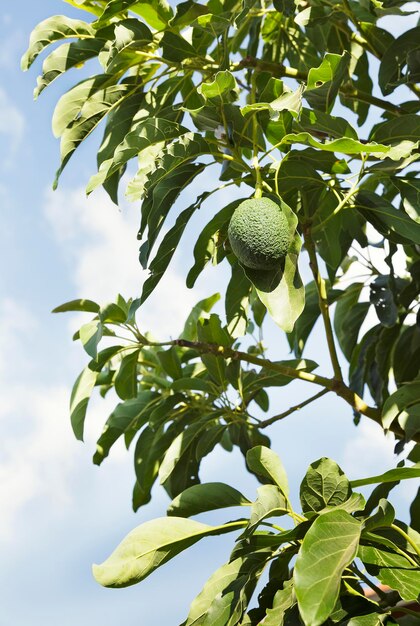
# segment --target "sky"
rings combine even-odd
[[[0,277],[0,427],[0,561],[0,626],[30,626],[89,624],[114,626],[117,620],[130,626],[178,624],[186,617],[188,605],[212,571],[227,560],[232,543],[230,535],[208,539],[169,563],[140,585],[119,591],[101,588],[91,576],[91,564],[103,561],[127,532],[142,522],[165,514],[169,498],[157,487],[151,504],[134,514],[131,509],[131,491],[134,477],[131,454],[119,445],[99,469],[90,460],[104,422],[115,404],[112,398],[94,401],[88,413],[85,443],[76,442],[70,429],[68,406],[71,385],[86,362],[82,349],[70,337],[82,321],[79,315],[51,315],[50,311],[60,303],[83,296],[105,303],[118,294],[136,297],[146,276],[138,264],[137,230],[140,206],[123,201],[118,209],[101,190],[86,198],[84,188],[95,167],[95,153],[101,134],[96,134],[80,148],[64,172],[57,192],[51,191],[60,148],[51,131],[51,116],[57,99],[78,77],[75,72],[55,82],[34,104],[32,93],[41,62],[25,75],[18,69],[31,29],[46,16],[62,12],[75,17],[77,12],[59,0],[21,0],[0,8],[1,53],[0,60],[0,250],[2,271]],[[315,405],[306,408],[270,430],[273,447],[284,463],[295,495],[308,464],[322,456],[333,457],[351,478],[379,473],[396,464],[392,440],[387,440],[380,429],[366,419],[355,429],[349,409],[329,394]],[[140,325],[163,339],[177,334],[194,302],[225,287],[227,277],[223,267],[209,269],[191,292],[184,286],[184,277],[192,259],[192,245],[203,218],[197,215],[159,288],[139,314]],[[246,472],[240,454],[219,453],[204,460],[201,480],[229,480],[249,497],[255,497],[256,481]],[[281,412],[314,391],[294,383],[272,395],[272,409]],[[317,327],[308,344],[307,355],[316,354],[322,372],[329,374],[321,327]],[[287,343],[281,331],[269,323],[266,342],[277,347],[280,358],[289,358]],[[415,487],[408,482],[394,491],[393,502],[405,516]],[[209,183],[200,177],[177,205],[184,209]],[[235,197],[228,190],[217,198],[221,207]],[[210,212],[216,208],[214,202],[201,210]]]

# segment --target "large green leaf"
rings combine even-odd
[[[97,582],[106,587],[125,587],[139,582],[148,576],[159,567],[203,538],[208,536],[221,534],[234,531],[244,526],[243,522],[233,522],[227,525],[211,526],[192,520],[176,517],[158,518],[144,523],[129,533],[105,562],[100,565],[93,565],[93,574]]]
[[[394,147],[381,144],[361,142],[355,139],[348,137],[339,138],[328,141],[321,141],[317,139],[309,133],[305,132],[287,134],[282,138],[281,143],[283,145],[299,143],[309,145],[320,150],[331,152],[337,152],[350,155],[355,154],[371,154],[376,157],[381,159],[387,157],[396,160],[407,157],[412,153],[415,144],[409,141],[403,144],[400,144]]]
[[[341,576],[344,570],[356,557],[362,524],[342,510],[332,510],[317,518],[306,534],[299,551],[294,570],[295,589],[301,616],[306,626],[319,626],[325,622],[334,609],[339,595],[341,583]]]
[[[264,446],[257,446],[248,451],[246,458],[247,465],[250,470],[266,482],[277,485],[283,494],[288,495],[289,491],[287,476],[280,458],[270,449]]]
[[[273,601],[272,608],[269,608],[266,613],[266,617],[264,620],[264,626],[283,626],[285,622],[285,613],[296,601],[294,588],[292,584],[285,584],[283,589],[278,590],[274,596]]]
[[[198,302],[193,308],[188,316],[181,334],[180,338],[192,341],[197,340],[197,326],[198,320],[209,313],[213,307],[220,299],[220,293],[216,293]]]
[[[58,15],[48,18],[37,25],[31,34],[28,49],[23,56],[21,62],[21,69],[26,70],[29,68],[40,53],[50,44],[63,39],[72,38],[78,38],[83,39],[95,37],[95,32],[91,25],[83,21],[69,18],[65,16]]]
[[[328,506],[338,506],[347,501],[351,494],[351,489],[349,481],[342,470],[333,460],[324,457],[311,464],[300,486],[300,499],[303,512],[306,513],[310,511],[319,511]]]
[[[170,504],[167,511],[168,515],[182,517],[190,517],[206,511],[235,506],[246,506],[251,505],[250,501],[238,491],[229,485],[224,483],[216,482],[210,482],[191,486],[176,497]]]

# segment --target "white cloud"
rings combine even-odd
[[[25,125],[25,120],[23,115],[13,103],[4,89],[0,89],[0,136],[7,139],[5,143],[9,149],[3,151],[3,155],[0,162],[5,166],[10,166],[11,163],[21,142],[23,136]]]
[[[139,211],[133,205],[123,206],[122,212],[113,204],[101,189],[87,199],[82,188],[71,191],[63,189],[53,192],[48,191],[46,197],[45,214],[62,249],[64,255],[71,267],[70,272],[75,289],[70,297],[86,297],[102,303],[113,300],[118,292],[127,297],[137,297],[149,273],[141,268],[138,260],[139,244],[136,237],[139,223]],[[190,309],[203,294],[189,291],[184,284],[184,277],[176,271],[176,265],[172,264],[168,269],[156,292],[141,310],[141,327],[146,330],[150,330],[160,337],[175,333],[181,329],[184,320]]]
[[[378,474],[382,471],[384,472],[396,465],[397,461],[394,452],[395,441],[393,435],[385,436],[382,429],[372,421],[362,417],[362,420],[356,431],[351,441],[349,441],[345,448],[343,458],[344,458],[343,467],[350,478],[355,479]]]

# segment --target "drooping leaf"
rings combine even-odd
[[[250,501],[238,491],[229,485],[224,483],[216,482],[210,482],[191,486],[176,497],[170,504],[167,512],[169,516],[190,517],[208,511],[235,506],[246,506],[251,505]]]
[[[95,359],[97,355],[97,351],[98,345],[102,337],[103,333],[103,327],[101,322],[96,321],[92,321],[82,325],[79,331],[80,340],[84,348],[88,355]]]
[[[140,582],[159,567],[204,537],[233,531],[243,526],[242,522],[232,523],[228,525],[212,526],[184,518],[174,517],[158,518],[144,523],[129,533],[105,562],[100,565],[93,565],[93,574],[97,582],[106,587],[125,587]]]
[[[138,429],[148,420],[149,416],[148,406],[155,396],[153,392],[146,390],[139,393],[137,397],[125,401],[117,405],[105,423],[103,431],[96,444],[96,451],[93,458],[93,462],[99,466],[108,455],[111,448],[114,444],[126,431],[134,422]]]
[[[73,387],[70,400],[70,415],[73,431],[77,439],[83,440],[84,423],[89,400],[98,376],[98,372],[90,370],[88,366],[81,373],[76,380]]]
[[[192,288],[200,274],[209,261],[215,258],[218,250],[222,245],[223,242],[219,240],[218,235],[219,231],[223,228],[227,231],[227,226],[235,208],[240,204],[242,200],[236,200],[230,203],[215,215],[207,224],[198,237],[194,249],[194,257],[195,261],[193,267],[189,270],[186,281],[187,287]]]
[[[333,610],[339,595],[341,582],[341,576],[344,570],[356,557],[361,530],[361,523],[342,510],[333,510],[317,518],[306,534],[301,545],[295,565],[294,574],[295,590],[301,615],[305,624],[312,626],[319,626],[325,622]]]
[[[247,465],[250,470],[258,476],[262,477],[264,481],[278,486],[282,493],[288,496],[289,490],[287,475],[279,457],[271,450],[264,446],[257,446],[248,451],[246,458]]]

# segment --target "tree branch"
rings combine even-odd
[[[305,244],[310,260],[310,265],[318,292],[319,302],[319,306],[322,316],[324,324],[328,348],[332,365],[333,366],[334,376],[336,380],[342,382],[343,378],[335,344],[333,331],[329,314],[329,305],[326,284],[320,273],[316,253],[315,246],[311,236],[309,227],[304,227],[304,236]]]

